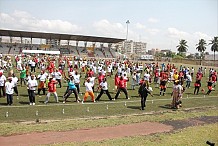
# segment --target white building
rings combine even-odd
[[[115,48],[119,51],[117,52],[121,52],[123,55],[124,53],[131,54],[133,53],[138,54],[145,54],[146,50],[146,47],[147,43],[141,42],[135,42],[131,40],[129,41],[127,41],[121,42],[117,44],[115,44]]]
[[[59,45],[59,40],[55,39],[46,39],[46,45],[50,45],[57,46]]]

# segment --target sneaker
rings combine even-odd
[[[32,103],[32,105],[35,105],[35,103]]]
[[[83,104],[84,104],[84,101],[80,102]]]
[[[128,101],[130,98],[127,98]]]
[[[33,105],[33,103],[28,104],[31,105]]]
[[[47,104],[48,102],[49,101],[45,101],[44,104]]]
[[[115,98],[110,99],[113,101],[115,101]]]
[[[63,103],[66,103],[66,101],[63,101]]]
[[[97,102],[95,100],[92,102]]]

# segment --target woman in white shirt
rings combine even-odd
[[[28,88],[29,96],[30,105],[35,105],[35,92],[36,88],[38,85],[36,78],[35,80],[35,75],[31,75],[31,79],[29,80],[28,80],[27,84]]]
[[[106,80],[106,78],[104,78],[102,82],[100,84],[98,88],[99,89],[101,89],[100,94],[97,96],[96,101],[99,101],[100,97],[104,94],[102,93],[106,93],[107,97],[108,95],[109,100],[115,100],[113,99],[112,98],[108,90],[108,86]]]
[[[86,90],[83,101],[85,102],[88,96],[90,95],[92,99],[93,102],[95,102],[95,99],[92,87],[93,87],[93,85],[90,81],[90,79],[89,77],[85,83]]]

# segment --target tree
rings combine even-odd
[[[198,52],[200,52],[200,66],[201,64],[202,59],[204,56],[204,51],[205,53],[207,43],[206,42],[204,39],[200,39],[198,44],[196,44],[197,46],[196,50],[197,48]]]
[[[188,48],[187,50],[188,47],[187,42],[186,40],[180,40],[179,44],[180,45],[176,46],[179,53],[179,54],[187,52]]]
[[[212,41],[208,44],[213,46],[211,46],[211,51],[213,51],[214,53],[214,63],[215,61],[215,52],[217,52],[218,52],[218,37],[214,37],[214,39],[209,41]]]

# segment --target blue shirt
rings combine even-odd
[[[69,89],[76,89],[76,88],[75,84],[71,81],[68,82]]]

